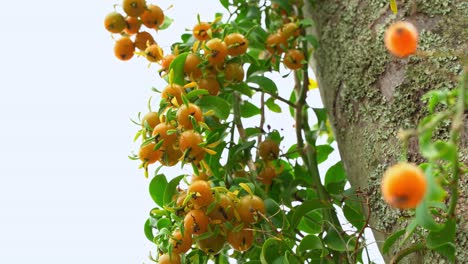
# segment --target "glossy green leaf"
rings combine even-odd
[[[325,145],[319,145],[316,147],[317,155],[317,164],[319,164],[327,160],[329,155],[334,151],[334,148],[327,144]]]
[[[442,229],[439,231],[431,231],[427,237],[426,242],[427,247],[431,249],[433,249],[444,246],[444,245],[452,243],[455,243],[456,227],[456,223],[455,218],[449,218]]]
[[[275,83],[270,79],[266,77],[262,76],[253,76],[247,79],[247,83],[254,83],[259,85],[259,88],[269,93],[276,94],[278,90],[278,89]]]
[[[349,198],[345,200],[343,208],[343,212],[345,216],[346,219],[355,227],[359,230],[360,230],[364,227],[366,219],[366,216],[365,216],[360,203],[355,200]]]
[[[326,172],[325,179],[325,187],[329,193],[334,194],[338,194],[342,193],[347,180],[346,178],[346,174],[341,161],[340,161],[336,163],[336,164],[329,168],[330,169]]]
[[[313,210],[324,208],[325,208],[329,207],[325,204],[319,199],[311,199],[313,200],[309,200],[305,201],[301,204],[293,209],[294,210],[292,216],[290,224],[291,224],[291,229],[294,230],[298,225],[303,216],[307,214],[309,212]]]
[[[170,26],[173,22],[173,19],[169,17],[166,15],[165,15],[163,24],[157,29],[162,30],[164,30],[170,27]]]
[[[229,87],[230,88],[235,91],[237,91],[244,95],[249,96],[247,97],[252,97],[253,93],[253,90],[244,82],[240,82],[242,83],[234,84],[230,84]]]
[[[157,224],[156,225],[158,230],[160,230],[164,228],[166,228],[170,229],[172,226],[173,225],[171,221],[169,220],[171,219],[165,218],[161,218],[157,220]]]
[[[272,199],[269,198],[264,201],[267,215],[268,218],[273,222],[274,226],[284,228],[282,229],[287,228],[287,224],[288,224],[283,213],[283,212],[277,203]]]
[[[224,99],[218,96],[204,96],[197,101],[197,105],[205,112],[212,110],[214,111],[215,115],[219,118],[223,120],[227,119],[230,113],[231,105]]]
[[[144,225],[144,232],[146,237],[149,241],[154,242],[153,227],[152,227],[150,219],[147,219],[147,220]]]
[[[280,258],[282,259],[287,247],[284,243],[283,241],[273,238],[268,238],[264,243],[262,247],[261,255],[260,256],[260,260],[262,264],[270,264],[275,263],[276,260]]]
[[[442,225],[436,222],[435,221],[429,211],[428,205],[427,201],[423,200],[420,205],[416,208],[416,220],[418,224],[427,229],[431,231],[438,231],[442,229]]]
[[[185,61],[188,54],[189,53],[183,53],[181,54],[180,54],[174,59],[170,65],[169,70],[170,71],[168,72],[173,71],[173,83],[184,86],[185,82],[184,77],[185,79],[184,69]]]
[[[184,175],[179,175],[181,176],[176,177],[169,182],[166,187],[164,193],[164,205],[165,205],[171,202],[173,198],[173,197],[177,192],[177,186],[182,179],[183,179]]]
[[[261,110],[255,105],[247,101],[245,101],[241,104],[240,109],[240,111],[241,117],[245,118],[249,118],[260,114],[261,112]]]
[[[190,100],[199,96],[206,95],[210,94],[209,93],[207,90],[203,89],[196,89],[191,91],[186,95],[184,96],[189,100]]]
[[[297,249],[298,252],[303,253],[310,250],[322,249],[323,247],[322,243],[320,238],[314,235],[308,235],[303,238],[302,238],[300,243]]]
[[[165,176],[161,174],[154,176],[149,185],[149,189],[150,195],[155,203],[162,208],[164,205],[164,192],[166,188],[168,182]]]
[[[386,239],[382,248],[383,253],[386,254],[388,253],[391,247],[399,238],[405,234],[406,230],[404,229],[402,229],[392,234]]]
[[[265,104],[268,108],[270,110],[273,112],[277,113],[281,113],[282,111],[281,107],[277,104],[275,102],[274,98],[270,97],[269,99],[265,101]]]
[[[319,210],[315,210],[307,213],[306,214],[301,220],[297,228],[300,230],[305,232],[309,234],[317,234],[321,232],[322,231],[323,223],[323,218],[322,214]]]
[[[342,252],[346,251],[347,247],[346,248],[346,243],[343,237],[339,237],[341,236],[332,228],[330,228],[327,233],[327,234],[323,240],[323,241],[327,246],[329,248],[333,250]]]

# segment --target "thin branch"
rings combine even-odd
[[[465,101],[465,97],[468,75],[468,67],[464,67],[464,73],[463,78],[461,83],[458,101],[456,106],[456,110],[452,125],[452,131],[450,140],[456,149],[456,154],[452,162],[453,166],[453,180],[451,190],[451,199],[448,212],[449,217],[455,218],[455,211],[457,204],[459,196],[458,188],[458,184],[460,175],[460,169],[458,153],[459,144],[461,131],[462,131],[464,122]]]
[[[419,243],[414,245],[399,252],[391,259],[390,264],[396,264],[406,256],[412,253],[416,252],[425,248],[425,246],[421,243]]]
[[[293,108],[297,108],[295,107],[297,106],[290,101],[282,97],[277,94],[267,92],[259,88],[251,87],[250,86],[251,90],[253,90],[258,92],[262,92],[265,93],[269,95],[275,99],[280,101],[284,103]]]

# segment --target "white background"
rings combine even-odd
[[[32,1],[1,1],[0,79],[0,263],[10,264],[17,263],[146,263],[151,246],[143,235],[143,224],[153,204],[147,190],[148,183],[137,163],[126,158],[136,148],[131,139],[139,128],[130,123],[129,118],[136,118],[138,112],[145,112],[147,99],[154,94],[150,88],[164,86],[164,82],[158,78],[156,64],[148,69],[146,60],[136,57],[129,62],[120,62],[113,55],[113,39],[103,26],[104,17],[118,1],[58,1],[54,0]],[[170,29],[155,34],[157,42],[168,52],[170,43],[177,41],[181,33],[196,23],[196,14],[200,13],[202,20],[211,21],[215,13],[223,10],[217,0],[205,1],[168,0],[149,2],[158,4],[165,10],[175,5],[165,13],[176,20]],[[288,113],[279,117],[270,117],[270,124],[291,130],[293,124]],[[278,84],[281,94],[288,96],[292,85],[287,80]],[[319,98],[315,90],[309,103],[320,107]],[[188,168],[181,171],[165,170],[170,174],[190,173]],[[336,154],[335,161],[329,161],[322,170],[336,162]]]

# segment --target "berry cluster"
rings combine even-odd
[[[120,13],[115,11],[110,13],[105,17],[104,24],[105,28],[110,32],[114,34],[119,34],[122,36],[115,42],[114,49],[114,53],[117,58],[124,61],[129,60],[134,56],[136,47],[140,52],[136,53],[145,56],[150,62],[157,62],[161,60],[163,55],[162,50],[149,32],[141,30],[141,26],[143,25],[148,29],[158,30],[163,25],[165,18],[163,10],[157,5],[147,4],[145,0],[123,0],[122,5],[121,5],[126,17]]]

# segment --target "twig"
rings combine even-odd
[[[288,105],[293,108],[297,108],[295,107],[297,106],[290,101],[282,97],[277,94],[267,92],[259,88],[251,87],[249,87],[253,90],[259,92],[265,93],[269,95],[275,99],[280,101]]]
[[[424,249],[425,247],[422,243],[418,243],[397,253],[397,255],[396,255],[391,259],[390,264],[396,264],[406,256],[417,251]]]

